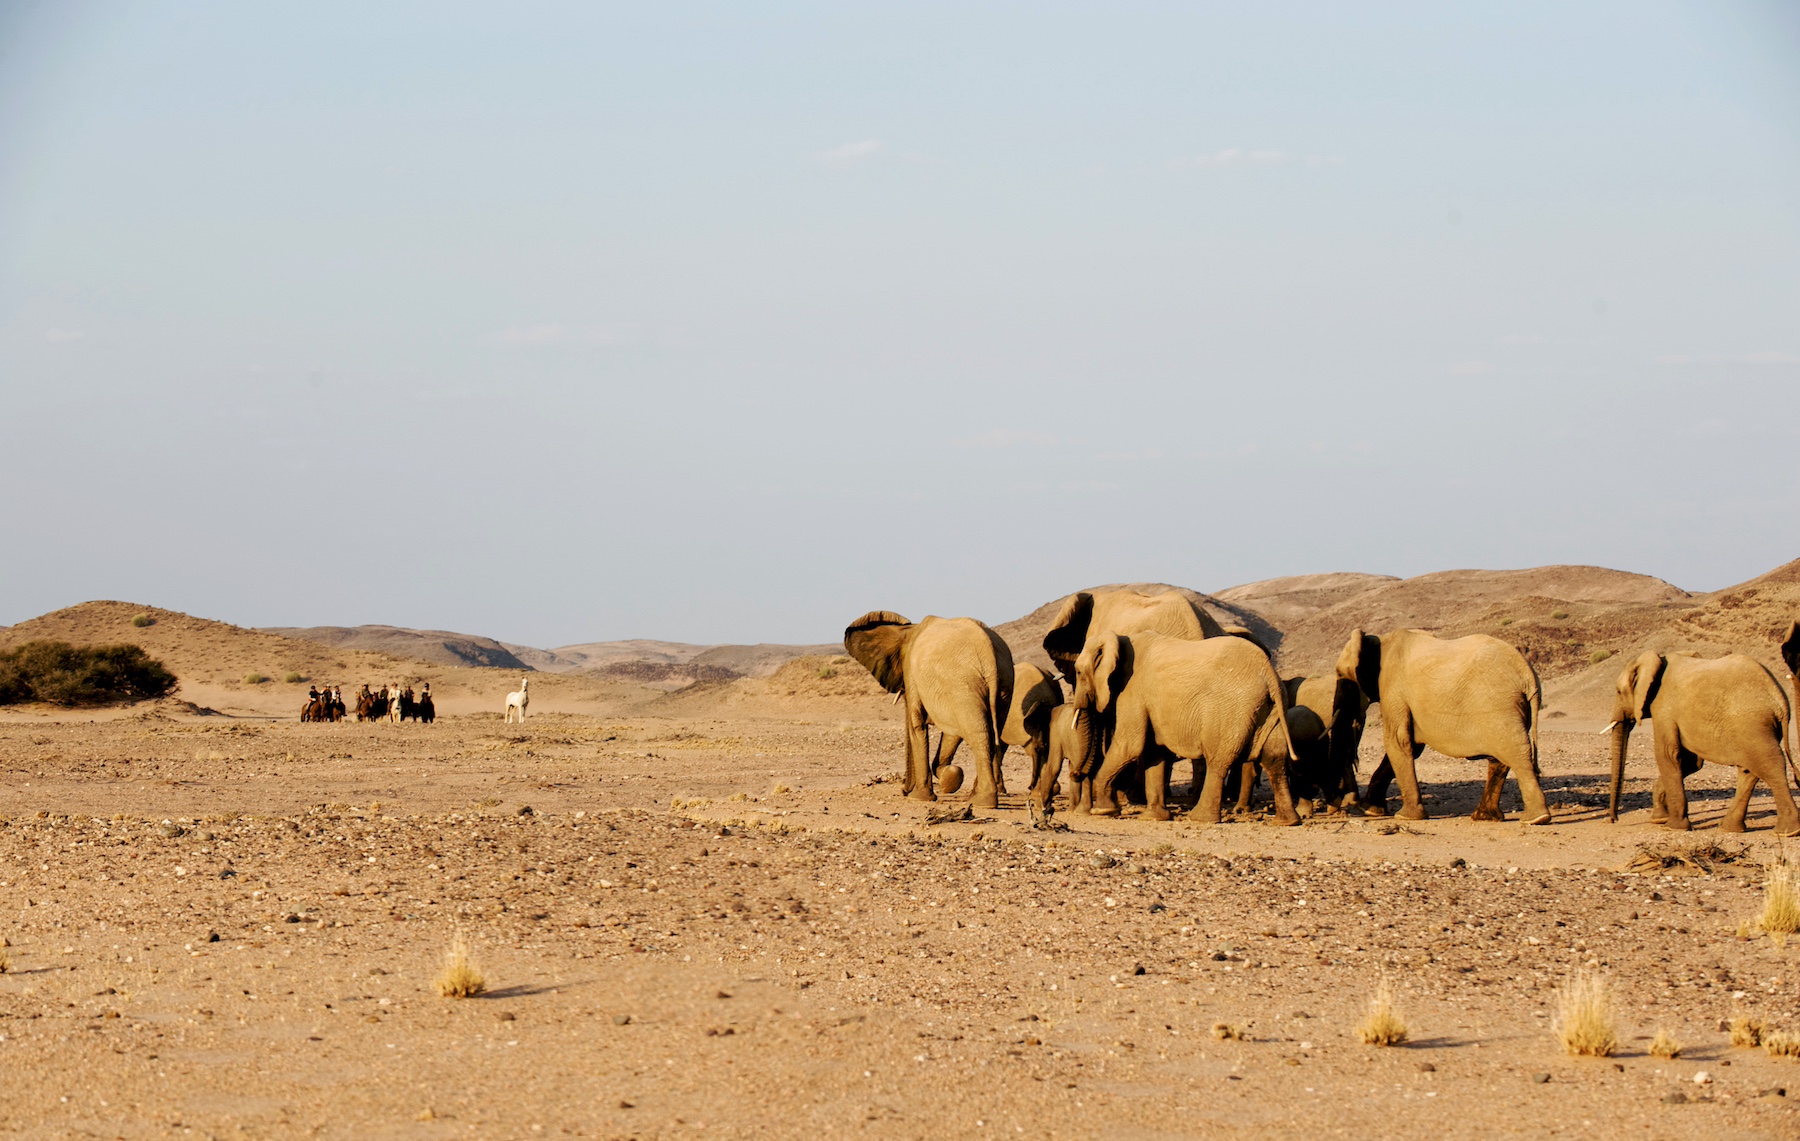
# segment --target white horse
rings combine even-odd
[[[522,678],[520,690],[507,694],[505,710],[505,722],[510,724],[513,720],[513,713],[517,712],[519,722],[522,723],[525,717],[529,699],[528,694],[528,678]]]
[[[389,718],[391,723],[398,724],[402,722],[400,697],[401,691],[399,684],[395,683],[387,688]]]

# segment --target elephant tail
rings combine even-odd
[[[1527,662],[1527,668],[1531,676],[1531,688],[1528,694],[1529,723],[1527,727],[1529,750],[1529,761],[1534,775],[1539,775],[1539,724],[1541,719],[1542,697],[1541,682],[1534,668]]]
[[[1285,691],[1273,666],[1266,655],[1261,655],[1266,686],[1273,705],[1273,713],[1252,754],[1260,755],[1262,744],[1277,725],[1281,731],[1289,761],[1297,764],[1298,758],[1288,726],[1286,712]]]

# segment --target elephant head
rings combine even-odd
[[[1612,761],[1609,806],[1609,821],[1616,822],[1629,737],[1637,722],[1650,717],[1650,706],[1656,695],[1666,664],[1666,659],[1662,654],[1651,651],[1644,653],[1620,674],[1615,686],[1615,704],[1613,721],[1606,729],[1612,733]]]
[[[871,611],[848,626],[843,634],[846,652],[867,668],[883,688],[891,693],[900,693],[904,687],[904,657],[906,649],[916,631],[914,624],[897,613],[886,611]]]
[[[1078,755],[1081,775],[1085,776],[1097,761],[1091,739],[1094,718],[1107,713],[1131,674],[1132,650],[1130,641],[1115,634],[1109,634],[1095,640],[1081,651],[1073,664],[1075,678],[1070,717],[1081,750]]]
[[[1380,701],[1381,639],[1377,636],[1365,634],[1360,628],[1352,631],[1336,664],[1337,677],[1356,684],[1371,704]]]

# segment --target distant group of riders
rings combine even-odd
[[[357,721],[376,721],[385,719],[397,723],[409,719],[431,724],[435,719],[435,710],[428,681],[416,696],[411,685],[403,687],[397,683],[373,690],[365,683],[355,697],[355,716]],[[348,711],[339,687],[329,686],[322,690],[315,685],[309,689],[309,697],[301,712],[302,722],[333,722],[345,720]]]

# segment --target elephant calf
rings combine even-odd
[[[1758,779],[1768,786],[1775,800],[1779,836],[1800,835],[1800,817],[1787,784],[1789,703],[1781,685],[1763,665],[1740,653],[1706,660],[1687,653],[1661,654],[1648,651],[1626,668],[1617,679],[1614,718],[1608,728],[1614,737],[1608,819],[1616,821],[1629,736],[1639,720],[1651,719],[1658,776],[1653,795],[1652,819],[1678,831],[1690,828],[1684,780],[1706,760],[1740,769],[1736,793],[1720,825],[1722,832],[1744,832],[1749,798]]]

